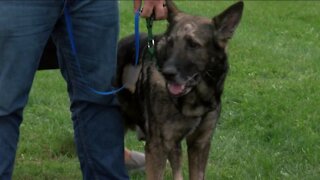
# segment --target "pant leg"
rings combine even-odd
[[[78,155],[84,179],[128,179],[127,173],[124,164],[124,130],[121,115],[117,104],[115,95],[105,96],[98,95],[88,90],[87,85],[99,91],[111,90],[112,86],[112,80],[115,74],[116,66],[116,55],[119,25],[118,4],[117,0],[100,1],[88,0],[74,1],[70,5],[70,12],[73,29],[74,40],[76,44],[81,72],[79,72],[78,64],[72,54],[68,37],[65,26],[65,22],[62,18],[53,34],[53,38],[58,50],[58,57],[61,71],[63,76],[66,80],[71,104],[71,109]]]
[[[28,96],[37,66],[43,49],[63,6],[63,2],[54,0],[46,1],[0,1],[0,89],[0,179],[3,180],[11,179],[17,145],[19,137],[19,126],[22,121],[22,113],[28,99]]]

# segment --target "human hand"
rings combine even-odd
[[[167,0],[144,0],[144,4],[143,9],[140,15],[145,18],[150,17],[154,11],[155,14],[155,19],[158,20],[166,19],[168,13],[166,5],[165,7],[166,1]],[[142,2],[142,0],[134,0],[134,9],[137,10],[140,6]]]

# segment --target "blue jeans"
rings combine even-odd
[[[11,179],[19,135],[19,127],[23,118],[23,110],[28,100],[29,93],[42,52],[49,37],[52,37],[57,47],[59,63],[62,75],[66,81],[71,104],[71,109],[78,155],[84,179],[129,179],[124,164],[124,135],[123,124],[118,105],[114,95],[106,96],[97,95],[87,90],[86,85],[101,91],[106,91],[112,88],[111,82],[116,70],[116,54],[119,26],[118,0],[70,0],[70,13],[73,25],[73,32],[83,76],[82,77],[71,50],[63,15],[63,10],[67,3],[63,0],[40,0],[34,1],[21,0],[17,1],[0,1],[0,124],[0,180]]]

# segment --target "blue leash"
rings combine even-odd
[[[66,23],[67,33],[68,33],[69,39],[71,46],[72,53],[74,57],[77,64],[78,69],[81,77],[82,78],[84,79],[84,75],[83,75],[77,53],[77,51],[73,34],[73,31],[71,19],[68,5],[67,5],[64,10],[64,14]],[[139,61],[139,54],[140,42],[139,25],[140,11],[140,7],[135,13],[135,19],[134,17],[135,25],[135,65],[138,65]],[[99,91],[87,85],[88,90],[89,90],[94,93],[100,95],[112,95],[117,93],[124,89],[125,86],[124,85],[121,87],[120,88],[109,91]]]

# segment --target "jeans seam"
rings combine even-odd
[[[98,176],[95,171],[93,167],[93,162],[89,152],[87,150],[85,141],[87,141],[84,138],[84,133],[82,128],[83,124],[79,115],[78,114],[74,117],[77,117],[75,118],[79,125],[77,128],[79,133],[78,136],[79,145],[81,146],[80,149],[82,149],[83,153],[83,155],[84,165],[88,167],[83,167],[89,169],[89,171],[91,171],[94,178],[94,179],[98,179]],[[75,60],[74,57],[72,58],[63,58],[64,60],[63,59],[65,65],[66,75],[68,80],[67,82],[72,91],[72,96],[76,96],[73,94],[76,93],[76,89],[77,83],[72,81],[76,81],[77,77],[73,77],[78,73],[73,74],[71,71],[73,70],[73,63],[69,60],[67,59]],[[68,0],[65,0],[63,8],[61,12],[61,16],[65,15],[64,14],[64,11],[66,7],[68,4]],[[67,54],[67,52],[63,52],[63,50],[59,50],[64,54]],[[71,101],[74,101],[74,97],[70,97]]]
[[[85,149],[86,145],[84,141],[86,141],[83,138],[83,133],[81,129],[83,129],[78,127],[79,134],[79,138],[77,139],[81,142],[79,142],[81,145],[82,146],[81,149],[83,149],[84,159],[86,163],[87,161],[87,168],[90,169],[94,177],[94,179],[98,179],[98,175],[95,173],[94,168],[92,168],[93,161],[92,160],[90,157],[90,156],[86,148]],[[80,117],[77,114],[76,116],[76,122],[77,120],[79,124],[81,121]],[[82,124],[82,122],[80,126],[81,128]]]
[[[69,0],[64,0],[63,6],[59,16],[60,16],[60,17],[64,15],[64,11],[67,5],[68,1]]]

